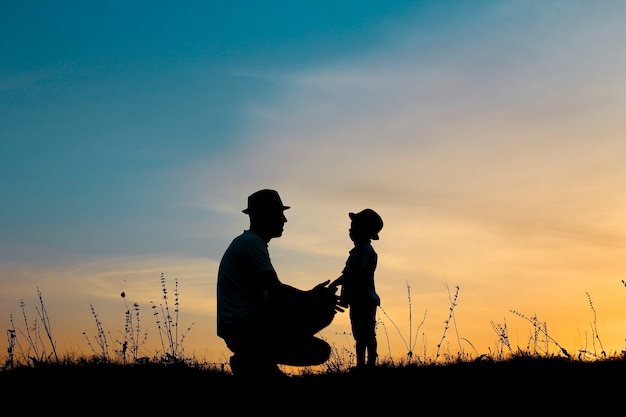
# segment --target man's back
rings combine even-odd
[[[268,247],[264,240],[253,231],[247,230],[234,239],[225,252],[219,265],[217,281],[217,329],[218,335],[222,335],[232,323],[266,307],[266,293],[259,282],[255,282],[254,278],[258,273],[273,270],[268,251]]]

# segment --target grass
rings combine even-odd
[[[318,373],[306,368],[291,372],[285,381],[261,381],[262,389],[233,377],[227,365],[200,361],[185,354],[184,341],[193,324],[180,331],[178,282],[176,280],[172,306],[164,275],[160,274],[164,302],[152,308],[161,348],[151,353],[146,351],[147,332],[143,328],[138,304],[128,305],[123,292],[125,311],[124,330],[115,336],[105,330],[94,307],[90,306],[97,334],[91,336],[83,332],[92,354],[79,357],[63,356],[57,350],[42,294],[38,291],[37,318],[28,320],[24,303],[20,302],[22,325],[17,327],[11,315],[11,328],[7,330],[8,350],[0,370],[0,391],[7,402],[21,401],[30,411],[59,409],[87,413],[78,399],[90,399],[100,410],[153,412],[196,410],[193,406],[200,398],[203,403],[227,404],[249,411],[253,404],[233,397],[234,393],[254,396],[273,388],[281,394],[272,401],[280,404],[281,398],[328,407],[329,414],[356,409],[407,412],[429,404],[443,413],[474,410],[484,415],[501,414],[514,404],[517,412],[562,412],[568,409],[579,414],[587,409],[596,414],[609,407],[622,406],[623,377],[626,373],[626,352],[606,354],[597,331],[593,302],[587,294],[594,315],[592,348],[578,351],[576,355],[567,352],[548,332],[547,325],[535,316],[529,317],[517,311],[511,312],[532,324],[534,331],[525,347],[513,347],[509,341],[507,323],[491,323],[499,341],[496,351],[480,355],[468,353],[461,346],[472,343],[461,338],[456,327],[455,312],[460,290],[457,286],[453,295],[449,290],[450,309],[434,359],[414,352],[425,314],[413,335],[410,288],[407,284],[409,304],[409,335],[406,340],[391,318],[387,317],[404,341],[408,354],[403,360],[384,358],[375,369],[363,372],[352,369],[355,354],[345,347],[334,348],[331,357]],[[455,334],[459,351],[452,355],[443,349],[444,341],[452,330]],[[389,340],[386,326],[381,320],[385,337]]]
[[[117,364],[72,362],[67,364],[47,363],[0,372],[0,389],[3,394],[5,407],[32,413],[61,411],[66,414],[91,413],[139,413],[143,415],[171,413],[180,414],[223,411],[238,414],[257,412],[285,413],[320,412],[330,415],[347,415],[355,412],[384,413],[432,412],[444,415],[461,412],[495,415],[526,413],[563,415],[574,414],[606,415],[623,405],[623,376],[626,370],[626,361],[618,358],[595,361],[579,361],[558,357],[517,356],[503,361],[485,360],[439,364],[382,365],[367,373],[344,371],[295,375],[284,381],[264,381],[253,383],[238,380],[227,371],[188,364]]]

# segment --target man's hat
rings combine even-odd
[[[285,206],[282,201],[277,191],[269,189],[263,189],[251,194],[248,198],[248,207],[241,212],[248,214],[251,212],[266,212],[274,210],[285,210],[290,208],[290,206]]]
[[[383,227],[383,222],[381,216],[373,210],[368,208],[363,210],[358,213],[349,213],[350,219],[363,225],[369,230],[371,239],[375,240],[379,240],[379,233]]]

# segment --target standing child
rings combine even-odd
[[[357,368],[376,366],[377,354],[376,325],[376,314],[377,308],[380,304],[380,298],[375,289],[374,275],[377,265],[377,255],[370,241],[379,239],[379,233],[383,226],[383,222],[380,216],[373,210],[368,208],[356,213],[348,213],[351,220],[349,235],[354,244],[350,252],[341,276],[331,283],[330,287],[342,286],[340,304],[349,308],[349,314],[353,337],[355,341],[356,359]]]

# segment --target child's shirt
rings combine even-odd
[[[380,305],[380,297],[376,294],[374,276],[377,265],[377,254],[371,244],[371,240],[367,240],[357,244],[350,250],[349,255],[342,273],[341,284],[342,284],[341,295],[341,302],[346,305],[350,305],[364,303],[375,303],[375,305]]]

